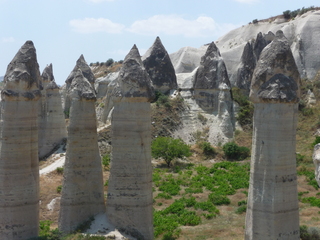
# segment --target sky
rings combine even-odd
[[[98,62],[104,62],[111,58],[116,61],[123,60],[133,45],[137,45],[142,56],[152,44],[158,35],[169,54],[183,47],[189,46],[197,48],[205,44],[215,41],[229,31],[249,23],[255,19],[264,19],[281,14],[287,10],[295,10],[303,7],[320,6],[319,0],[186,0],[0,0],[0,76],[4,76],[8,65],[22,45],[28,40],[33,40],[37,53],[37,57],[41,73],[47,64],[52,63],[55,79],[59,85],[63,85],[67,77],[74,67],[77,59],[83,54],[88,64]]]

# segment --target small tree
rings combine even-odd
[[[115,61],[111,58],[109,58],[106,62],[106,66],[111,66],[114,62]]]
[[[171,161],[176,158],[187,157],[191,156],[190,147],[186,144],[180,139],[176,139],[169,137],[158,137],[153,140],[151,148],[152,152],[152,156],[155,158],[163,158],[169,167],[170,167]]]

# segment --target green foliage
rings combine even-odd
[[[317,181],[315,179],[315,175],[314,171],[310,171],[305,168],[307,167],[301,167],[297,172],[298,175],[302,175],[306,176],[307,180],[309,185],[313,186],[316,190],[320,188],[319,187]]]
[[[167,199],[172,199],[172,196],[167,193],[159,193],[156,197],[156,199],[160,198]]]
[[[108,186],[108,180],[106,180],[104,184],[104,186]]]
[[[166,95],[159,91],[155,91],[155,100],[153,100],[157,103],[156,104],[158,107],[161,106],[161,105],[167,107],[165,108],[170,108],[172,105],[172,103],[169,97],[169,96]]]
[[[63,174],[64,170],[64,168],[62,167],[58,167],[57,166],[56,171],[58,174]]]
[[[230,199],[228,197],[221,195],[217,195],[213,193],[211,193],[210,195],[209,193],[209,197],[208,195],[210,201],[215,205],[229,205],[230,203]]]
[[[246,206],[247,205],[247,201],[245,200],[240,201],[238,202],[238,206]]]
[[[252,129],[253,119],[254,106],[253,105],[249,100],[248,96],[245,94],[244,94],[242,90],[236,87],[234,87],[233,89],[232,87],[233,100],[239,104],[239,111],[237,116],[237,120],[244,129]]]
[[[316,144],[320,143],[320,136],[316,136],[314,142],[312,144],[312,149]]]
[[[172,196],[178,195],[180,191],[181,190],[180,185],[175,179],[171,178],[169,178],[162,182],[159,188],[159,190],[164,192]]]
[[[293,11],[287,10],[283,12],[283,14],[284,18],[289,20],[290,19],[294,18],[299,15],[301,15],[309,11],[316,9],[314,6],[311,6],[311,7],[299,9]]]
[[[114,60],[111,58],[110,58],[106,61],[105,65],[109,67],[110,66],[114,63]]]
[[[245,205],[241,205],[241,206],[237,208],[236,212],[237,214],[241,214],[245,212],[246,212],[247,206]]]
[[[302,201],[304,203],[310,203],[311,206],[315,206],[320,208],[320,199],[316,197],[306,197],[308,198],[303,198]]]
[[[110,156],[111,155],[107,154],[103,156],[101,160],[102,164],[105,168],[109,168],[110,162]]]
[[[235,142],[230,142],[223,145],[223,150],[225,155],[228,159],[239,160],[243,160],[248,157],[250,156],[250,150],[246,147],[242,147],[238,146]]]
[[[304,162],[305,158],[305,155],[302,155],[298,153],[296,153],[296,159],[297,165],[302,164],[300,163]]]
[[[200,209],[204,211],[208,211],[209,213],[218,214],[219,214],[219,211],[214,205],[211,201],[208,201],[204,202],[197,202],[194,207],[196,208],[194,209]]]
[[[301,227],[300,225],[300,239],[303,240],[316,240],[320,239],[320,229],[316,227],[309,227],[309,229],[306,225],[302,225]]]
[[[62,189],[62,185],[59,185],[56,190],[58,192],[56,193],[61,193]]]
[[[214,156],[216,154],[216,150],[213,148],[209,142],[202,142],[200,143],[199,144],[199,145],[203,151],[204,155],[207,157]]]
[[[60,240],[64,239],[63,236],[63,234],[57,229],[51,230],[50,228],[50,224],[51,226],[52,222],[48,220],[41,220],[39,223],[39,237],[28,239],[31,240]]]
[[[255,18],[252,22],[253,24],[257,24],[258,22],[257,18],[256,20]]]
[[[153,140],[151,148],[152,152],[152,156],[155,158],[163,158],[169,167],[170,167],[171,161],[176,158],[188,157],[192,155],[191,154],[190,147],[186,144],[180,139],[176,139],[169,137],[158,137]]]

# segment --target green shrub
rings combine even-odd
[[[58,167],[57,166],[56,171],[58,174],[63,174],[64,168],[62,167]]]
[[[58,192],[56,193],[61,193],[62,189],[62,185],[59,185],[56,190]]]
[[[216,154],[216,150],[213,148],[209,142],[202,142],[199,144],[201,148],[203,151],[204,155],[208,157],[210,156],[214,156]]]
[[[242,160],[250,156],[250,150],[246,147],[242,147],[238,146],[235,142],[230,142],[223,145],[223,150],[225,155],[228,159],[241,160]]]
[[[166,193],[159,193],[156,197],[156,199],[160,198],[167,199],[172,199],[172,196]]]
[[[246,212],[247,206],[245,205],[241,205],[241,206],[237,208],[236,212],[237,214],[241,214],[245,212]]]
[[[240,201],[238,202],[238,206],[246,206],[247,205],[247,201],[245,200]]]
[[[107,66],[111,66],[114,62],[115,61],[111,58],[110,58],[106,61],[105,65]]]
[[[101,160],[102,164],[105,168],[108,168],[110,164],[110,156],[111,155],[107,154],[103,156]]]
[[[320,238],[320,229],[316,227],[309,227],[309,229],[306,225],[302,225],[301,227],[300,225],[300,239],[303,240],[319,240]]]
[[[320,136],[316,136],[314,142],[312,144],[312,149],[316,144],[320,143]]]
[[[169,167],[170,167],[171,161],[176,158],[188,157],[191,156],[190,146],[186,144],[180,139],[176,139],[169,137],[158,137],[153,140],[151,148],[153,158],[163,158]]]
[[[230,199],[228,197],[221,195],[219,195],[212,193],[210,195],[209,193],[209,197],[208,195],[210,201],[215,205],[229,205],[230,203]]]
[[[244,129],[252,129],[253,119],[254,106],[253,105],[249,100],[248,96],[240,89],[236,87],[235,86],[232,90],[233,100],[239,104],[239,111],[236,119],[239,123]]]

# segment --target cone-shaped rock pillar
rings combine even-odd
[[[61,97],[58,86],[55,82],[52,68],[52,64],[49,64],[44,70],[41,76],[42,94],[42,101],[40,101],[39,128],[39,158],[42,159],[46,157],[56,150],[64,139],[67,137],[66,124],[62,106]]]
[[[75,72],[74,78],[67,93],[71,101],[66,158],[64,170],[64,175],[60,205],[59,228],[63,233],[69,233],[73,231],[81,224],[97,214],[105,212],[103,182],[101,160],[98,147],[95,105],[96,96],[93,88],[89,81],[84,77],[80,69]]]
[[[29,239],[38,235],[39,221],[39,181],[38,148],[38,102],[41,96],[39,88],[40,74],[36,56],[36,51],[32,42],[28,40],[21,48],[8,66],[6,74],[4,78],[4,88],[1,93],[1,134],[0,157],[0,239],[3,240]]]
[[[121,230],[125,230],[138,239],[142,239],[149,240],[153,239],[152,175],[151,154],[151,115],[150,102],[154,97],[154,92],[151,81],[146,71],[143,66],[138,50],[135,45],[126,57],[119,73],[117,92],[115,89],[114,108],[112,118],[112,158],[108,188],[107,205],[107,216],[114,225]]]
[[[233,104],[231,92],[231,85],[228,76],[226,67],[224,62],[217,47],[213,41],[208,47],[207,51],[203,57],[202,56],[201,62],[196,74],[194,85],[194,96],[197,103],[203,110],[209,113],[218,115],[221,119],[222,130],[225,135],[229,138],[233,138],[234,125],[234,121]]]
[[[157,37],[155,41],[142,58],[144,66],[148,73],[150,77],[154,87],[154,89],[165,94],[171,92],[169,91],[177,89],[177,82],[174,68],[170,58],[159,37]]]
[[[83,55],[81,55],[77,61],[75,66],[74,68],[67,78],[65,82],[66,83],[66,87],[64,99],[64,112],[66,116],[66,118],[68,118],[70,114],[71,99],[69,97],[67,93],[73,81],[77,74],[77,71],[80,69],[83,75],[92,86],[94,90],[94,88],[95,78],[93,73],[91,70],[91,69],[85,60]]]
[[[274,40],[262,52],[256,68],[254,72],[251,87],[250,98],[254,104],[254,119],[252,152],[250,182],[246,220],[245,240],[268,240],[272,239],[285,240],[299,240],[299,212],[297,186],[296,163],[295,148],[296,150],[296,131],[298,107],[300,88],[300,76],[298,71],[287,40],[281,31],[278,31]]]

